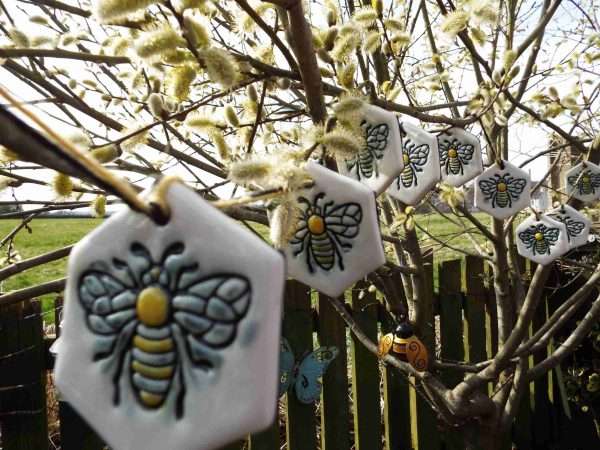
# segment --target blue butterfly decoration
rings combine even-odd
[[[314,402],[320,397],[321,389],[321,384],[319,379],[325,372],[331,362],[335,359],[339,352],[336,347],[321,347],[306,355],[301,361],[297,362],[294,354],[287,340],[282,337],[280,353],[280,377],[279,394],[280,398],[292,385],[299,401],[305,404],[309,404]]]

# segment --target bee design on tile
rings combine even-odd
[[[474,145],[462,143],[457,138],[452,138],[451,140],[447,139],[440,140],[439,145],[440,164],[445,170],[447,175],[463,175],[464,171],[464,166],[469,164],[473,157],[474,151],[475,150]]]
[[[568,177],[567,180],[568,184],[577,190],[578,194],[583,195],[595,195],[598,188],[600,188],[600,174],[592,172],[590,169],[584,169],[573,175]]]
[[[430,149],[427,144],[417,144],[410,139],[406,139],[403,148],[403,156],[404,168],[397,180],[397,188],[400,189],[401,185],[407,188],[418,185],[418,180],[417,173],[423,172],[423,167],[427,162]]]
[[[384,123],[376,125],[372,125],[365,121],[360,124],[364,132],[366,143],[365,147],[361,150],[355,158],[346,160],[346,166],[349,172],[355,171],[359,181],[361,177],[370,178],[374,175],[378,177],[378,166],[377,161],[383,158],[385,149],[387,145],[389,137],[389,126]]]
[[[585,223],[574,219],[565,211],[561,211],[550,215],[552,218],[565,224],[567,231],[567,238],[569,242],[574,238],[581,234],[585,227]]]
[[[362,220],[362,209],[360,205],[353,202],[335,205],[334,201],[325,201],[325,192],[319,192],[314,198],[312,202],[304,197],[299,197],[298,202],[304,206],[297,230],[290,243],[294,249],[294,256],[305,253],[307,265],[312,274],[315,270],[315,265],[327,272],[334,268],[336,261],[340,270],[344,270],[343,253],[349,251],[352,247],[352,240],[358,235],[360,224]]]
[[[519,233],[518,236],[525,245],[527,249],[530,249],[533,253],[533,255],[539,254],[540,255],[549,255],[551,252],[551,247],[554,246],[560,236],[560,229],[546,226],[545,224],[540,223],[532,225],[524,231]]]
[[[114,387],[113,404],[119,406],[121,399],[121,379],[128,374],[130,386],[139,405],[153,411],[164,405],[172,392],[175,396],[175,414],[178,419],[183,416],[183,405],[190,367],[208,372],[217,368],[221,360],[219,352],[229,346],[235,339],[239,322],[247,313],[251,300],[251,285],[246,277],[232,273],[221,273],[204,276],[199,271],[199,265],[183,255],[185,248],[183,243],[176,242],[165,249],[160,260],[156,261],[141,243],[136,242],[131,245],[127,261],[114,257],[110,264],[104,261],[94,262],[81,276],[77,287],[80,303],[85,311],[87,328],[95,335],[93,362],[104,362],[103,370],[110,371]]]
[[[487,201],[492,200],[492,207],[507,208],[512,207],[512,203],[517,200],[523,191],[527,184],[526,178],[515,178],[507,173],[501,175],[496,173],[494,177],[484,180],[479,180],[479,187],[484,194]]]

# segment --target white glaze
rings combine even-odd
[[[560,222],[564,223],[567,228],[569,245],[571,250],[572,249],[588,243],[588,239],[592,223],[585,215],[569,205],[562,205],[548,212],[548,216]]]
[[[600,167],[590,162],[585,161],[578,164],[566,172],[564,181],[566,188],[566,194],[587,203],[592,202],[600,198]]]
[[[532,215],[522,222],[515,230],[515,237],[518,253],[524,257],[543,265],[547,265],[564,254],[569,251],[569,245],[566,233],[566,228],[564,224],[545,215],[541,215],[538,221],[534,215]],[[556,240],[552,242],[552,245],[540,245],[543,249],[547,248],[547,252],[540,251],[534,242],[533,236],[538,230],[531,227],[541,227],[546,228],[546,233],[550,233],[556,236]]]
[[[460,187],[470,180],[474,178],[483,171],[481,148],[479,140],[476,136],[460,128],[452,128],[438,135],[438,143],[441,173],[442,181],[456,187]],[[452,150],[457,151],[457,156],[453,157],[443,157]]]

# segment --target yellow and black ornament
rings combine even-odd
[[[379,356],[382,357],[390,353],[407,362],[418,371],[425,371],[428,367],[428,352],[426,347],[420,339],[414,334],[414,330],[411,324],[407,321],[399,324],[393,333],[389,333],[383,336],[379,342]]]

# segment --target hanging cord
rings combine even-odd
[[[90,155],[82,151],[54,131],[31,111],[27,109],[0,85],[0,96],[4,97],[10,104],[30,119],[52,138],[53,142],[4,108],[0,107],[0,141],[8,143],[11,148],[25,159],[70,175],[90,181],[110,193],[122,199],[131,209],[146,215],[159,224],[165,224],[169,217],[169,208],[166,198],[167,189],[175,182],[182,182],[178,177],[168,176],[161,178],[148,200],[144,200],[133,185],[115,175]],[[244,196],[227,200],[217,200],[210,202],[216,208],[225,209],[278,197],[287,192],[287,188],[280,187],[251,192]],[[20,136],[32,143],[39,152],[27,152],[17,138],[15,130],[21,132]],[[301,186],[302,189],[309,189],[315,184],[311,181]],[[52,164],[47,163],[52,158]],[[310,151],[317,146],[313,146]]]
[[[72,166],[86,174],[96,183],[119,197],[134,210],[143,213],[159,222],[163,222],[167,216],[154,203],[145,202],[131,185],[107,169],[90,155],[82,152],[70,142],[62,137],[36,115],[25,107],[4,88],[0,85],[0,95],[5,98],[8,102],[43,130],[57,145],[52,145],[52,150]]]

